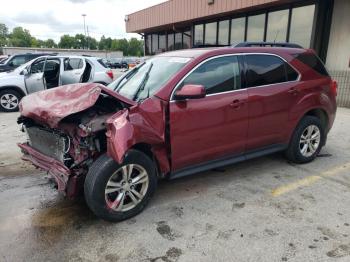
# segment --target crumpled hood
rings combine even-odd
[[[67,116],[80,112],[93,106],[96,102],[101,93],[107,94],[131,106],[137,103],[126,98],[98,83],[87,83],[81,84],[72,84],[34,93],[23,98],[20,103],[20,111],[22,116],[30,118],[39,123],[45,124],[52,128],[55,128],[61,120]]]

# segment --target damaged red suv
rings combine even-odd
[[[119,221],[136,215],[144,209],[156,188],[158,179],[180,177],[280,151],[291,161],[298,163],[307,163],[314,159],[326,142],[327,135],[333,124],[336,112],[336,82],[332,81],[324,66],[313,51],[299,48],[259,47],[229,48],[220,48],[184,50],[157,55],[132,70],[107,87],[94,83],[63,86],[24,97],[20,105],[21,116],[18,121],[28,136],[28,142],[19,145],[24,154],[23,159],[48,172],[55,180],[59,189],[69,197],[73,197],[83,190],[88,205],[97,216],[110,221]]]

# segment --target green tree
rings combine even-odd
[[[7,44],[8,34],[8,29],[6,25],[2,23],[0,23],[0,46],[5,46]]]
[[[98,47],[98,43],[96,39],[92,37],[87,37],[87,40],[88,48],[92,50],[96,50]]]
[[[141,41],[135,38],[132,38],[129,40],[128,55],[133,56],[142,56],[143,54],[143,41]]]
[[[47,48],[57,48],[57,45],[53,39],[48,39],[45,41],[43,41],[43,46]],[[40,41],[42,40],[37,40]]]
[[[75,47],[76,45],[75,41],[75,37],[73,37],[69,35],[65,34],[66,35],[61,36],[60,41],[58,45],[61,48],[65,48],[70,49]]]
[[[27,29],[23,29],[22,27],[15,27],[10,35],[10,39],[11,45],[19,47],[30,47],[32,42],[32,37]]]
[[[120,39],[118,40],[119,46],[119,50],[122,51],[124,56],[126,56],[130,55],[129,52],[129,44],[128,40],[124,38],[125,39]]]

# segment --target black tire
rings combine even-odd
[[[321,150],[324,144],[325,138],[325,128],[323,127],[319,118],[312,116],[303,117],[294,131],[293,135],[289,144],[289,146],[285,154],[287,159],[292,162],[299,164],[309,163],[315,159]],[[300,144],[300,140],[303,133],[307,127],[313,125],[318,127],[320,131],[320,141],[316,150],[311,156],[306,157],[301,153]]]
[[[17,112],[19,110],[19,106],[18,106],[20,101],[22,97],[22,95],[18,92],[14,90],[9,89],[5,89],[0,91],[0,111],[7,112]],[[7,95],[10,95],[12,97],[16,97],[17,101],[16,106],[12,108],[6,108],[4,104],[1,101],[2,98]]]
[[[132,217],[140,213],[145,208],[156,189],[157,185],[157,181],[156,168],[153,161],[148,156],[141,152],[136,150],[130,150],[126,155],[122,164],[119,164],[105,154],[99,157],[92,165],[85,179],[84,190],[85,197],[87,204],[97,217],[113,222],[121,221]],[[147,172],[149,182],[147,190],[143,198],[136,206],[129,210],[125,211],[116,211],[110,208],[107,203],[105,197],[105,189],[107,184],[113,173],[126,164],[136,164],[142,166]]]

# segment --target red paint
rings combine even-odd
[[[22,116],[30,118],[43,125],[62,130],[72,138],[73,147],[69,153],[77,163],[90,155],[88,150],[75,154],[74,148],[79,147],[80,138],[88,137],[89,133],[72,124],[61,123],[62,119],[72,114],[86,110],[94,105],[102,92],[127,105],[124,109],[117,112],[106,120],[107,154],[120,164],[131,147],[149,146],[162,176],[186,167],[229,155],[236,154],[277,143],[288,144],[291,136],[300,119],[310,110],[321,109],[326,113],[328,121],[327,131],[333,126],[336,110],[336,86],[329,77],[324,77],[295,58],[294,54],[313,51],[299,49],[277,48],[217,48],[215,49],[192,50],[173,52],[172,56],[192,57],[191,61],[175,75],[152,97],[140,103],[132,101],[99,84],[87,84],[71,85],[36,93],[23,98],[20,108]],[[302,78],[297,82],[292,82],[205,96],[202,86],[191,85],[176,94],[184,96],[198,95],[202,98],[171,101],[171,96],[175,87],[183,77],[201,62],[213,56],[237,53],[271,53],[281,56],[300,72]],[[60,177],[85,174],[81,170],[77,173],[42,155],[25,144],[19,145],[27,155],[25,158],[37,166],[50,172],[60,184],[60,189],[67,186],[67,180],[62,181]],[[93,154],[92,159],[96,158],[99,154]]]

